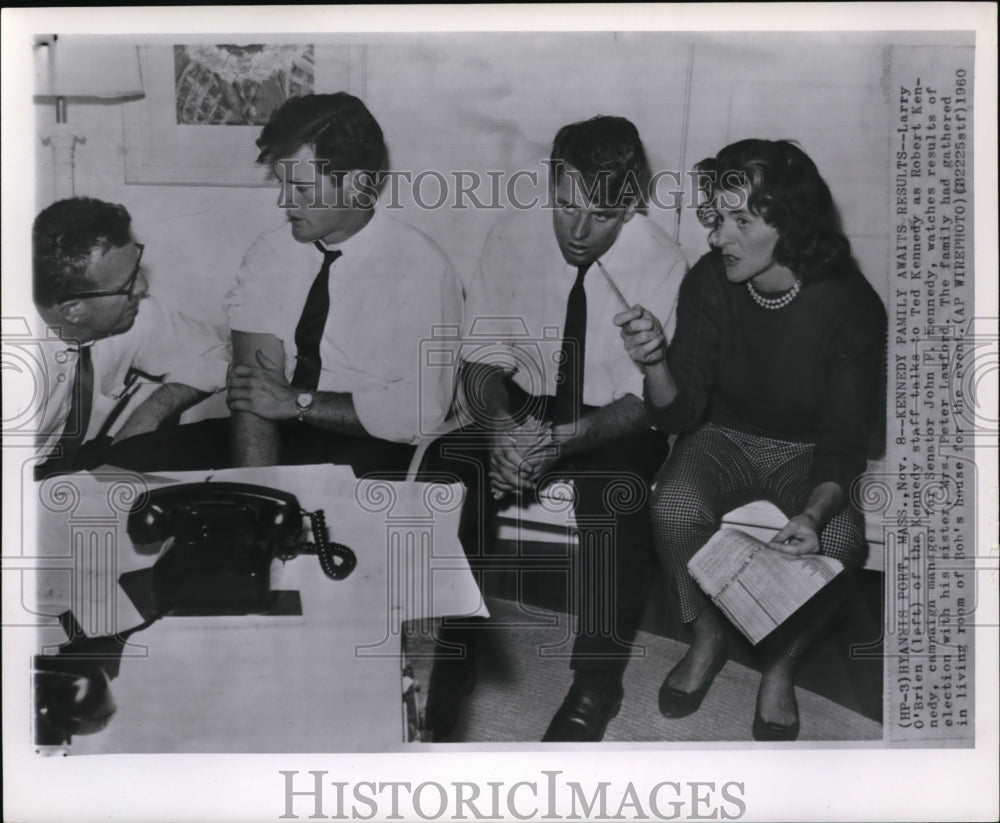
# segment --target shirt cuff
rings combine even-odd
[[[163,383],[180,383],[208,393],[215,393],[225,388],[229,363],[228,345],[220,342],[217,346],[203,352],[195,359],[186,360],[172,365],[171,369],[163,376]]]
[[[446,413],[431,401],[422,399],[419,403],[414,403],[414,398],[418,397],[420,389],[417,384],[399,381],[395,383],[377,383],[352,391],[352,397],[355,411],[362,426],[372,437],[393,442],[413,443],[423,434],[431,435],[437,432]]]

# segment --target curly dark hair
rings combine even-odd
[[[36,305],[46,307],[56,304],[75,292],[98,288],[87,276],[86,272],[93,259],[95,250],[105,253],[110,249],[123,247],[131,241],[130,225],[132,219],[124,206],[86,197],[74,197],[56,202],[44,209],[35,219],[32,232],[33,262],[33,298]]]
[[[554,139],[550,160],[553,186],[557,184],[564,165],[571,165],[582,174],[584,186],[593,201],[603,205],[618,206],[636,205],[639,211],[645,213],[648,202],[651,172],[644,147],[634,123],[622,117],[599,115],[590,119],[563,126]]]
[[[361,100],[345,92],[316,94],[290,98],[275,110],[255,142],[260,151],[257,164],[273,165],[279,160],[291,157],[304,146],[312,147],[317,159],[328,161],[328,172],[339,182],[347,171],[356,170],[366,173],[376,190],[380,188],[388,163],[388,154],[381,127]]]
[[[710,205],[718,194],[749,190],[747,209],[775,228],[779,235],[773,255],[776,262],[807,279],[816,279],[838,270],[845,259],[850,257],[850,245],[842,230],[840,217],[830,191],[814,163],[802,149],[792,141],[747,139],[726,146],[713,158],[707,158],[696,165],[700,187]],[[699,219],[708,228],[714,227],[714,209],[709,205],[699,209]]]

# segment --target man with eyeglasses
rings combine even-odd
[[[125,207],[82,196],[56,202],[38,214],[33,227],[33,297],[37,310],[54,335],[42,343],[47,368],[38,429],[39,455],[48,458],[36,468],[36,477],[92,468],[111,460],[112,446],[157,430],[176,419],[182,412],[226,385],[227,347],[214,329],[170,309],[147,296],[148,285],[142,271],[143,245],[135,242],[130,231],[131,218]],[[133,410],[112,438],[108,433],[144,379],[161,384]]]

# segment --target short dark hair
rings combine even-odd
[[[98,288],[86,275],[95,250],[105,253],[110,249],[123,247],[131,241],[130,225],[132,219],[124,206],[86,197],[74,197],[56,202],[44,209],[35,219],[32,232],[33,262],[33,300],[39,306],[52,306],[76,292]]]
[[[571,165],[580,172],[587,192],[594,195],[591,199],[603,205],[619,206],[636,205],[643,213],[647,208],[651,173],[645,150],[635,125],[623,117],[599,115],[588,120],[576,122],[562,127],[556,135],[551,152],[552,184],[557,185],[564,165]]]
[[[718,192],[745,188],[749,190],[748,209],[777,230],[779,237],[773,254],[775,261],[807,279],[821,277],[836,270],[842,262],[850,258],[850,244],[842,230],[840,217],[829,188],[812,160],[797,144],[788,140],[747,139],[726,146],[715,157],[702,160],[696,167],[701,188],[711,203]],[[706,226],[711,226],[711,208],[698,214]]]
[[[290,98],[275,110],[255,143],[259,149],[258,164],[273,165],[278,161],[292,156],[304,146],[311,146],[317,159],[329,162],[328,170],[339,183],[346,171],[358,170],[370,176],[372,185],[377,189],[388,166],[387,150],[381,127],[361,100],[345,92],[316,94]]]

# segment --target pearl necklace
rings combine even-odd
[[[793,287],[787,293],[780,297],[774,298],[769,298],[762,295],[757,291],[753,285],[752,281],[748,280],[747,285],[749,293],[753,300],[760,306],[765,309],[772,310],[777,310],[782,308],[792,302],[798,294],[801,288],[802,282],[801,278],[797,278]]]

